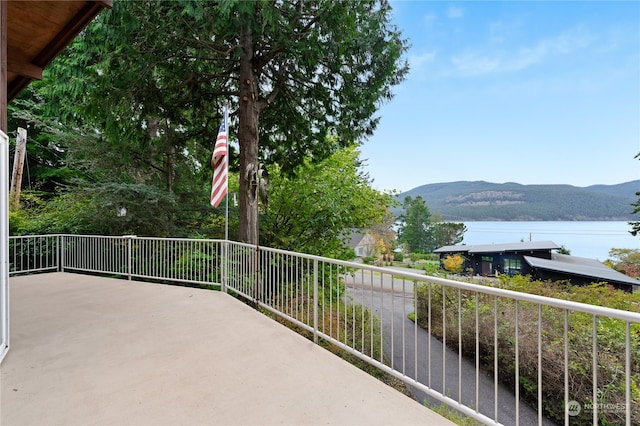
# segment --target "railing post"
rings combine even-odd
[[[127,264],[128,280],[131,281],[132,277],[132,241],[133,235],[128,235],[130,236],[126,236],[128,244],[127,245]]]
[[[60,246],[58,250],[58,255],[60,256],[59,260],[59,264],[60,272],[64,272],[64,258],[65,236],[61,234],[60,239]]]
[[[60,256],[60,240],[61,236],[58,234],[55,239],[55,254],[56,270],[57,272],[61,272]]]
[[[259,252],[260,248],[258,243],[255,248],[255,253],[254,258],[255,260],[254,265],[255,281],[254,302],[257,309],[261,293],[260,288],[261,282],[259,274]]]
[[[318,344],[318,282],[318,260],[314,259],[313,285],[313,335],[314,343]]]
[[[222,244],[221,273],[221,291],[225,293],[227,292],[228,268],[228,256],[229,244],[228,240],[224,240]]]

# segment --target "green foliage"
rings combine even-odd
[[[615,270],[633,278],[640,278],[640,249],[632,249],[612,248],[609,252],[610,259],[608,263]]]
[[[630,233],[634,236],[637,236],[640,231],[640,220],[636,221],[629,222],[631,229]],[[640,215],[640,191],[634,194],[639,197],[637,201],[633,202],[631,205],[633,208],[632,215]],[[640,160],[640,152],[634,157]]]
[[[411,252],[429,253],[434,250],[433,241],[433,234],[429,227],[431,214],[423,199],[419,196],[414,199],[408,196],[404,200],[403,206],[405,213],[399,217],[402,223],[400,227],[398,242],[406,245]]]
[[[350,2],[318,2],[172,1],[115,1],[112,9],[101,14],[48,69],[46,80],[52,82],[42,89],[50,116],[56,116],[69,127],[100,140],[100,145],[78,146],[77,158],[93,163],[93,173],[105,172],[114,182],[153,185],[180,197],[210,180],[209,159],[220,121],[222,101],[230,101],[232,113],[231,129],[237,136],[237,144],[231,144],[231,167],[243,172],[240,182],[239,235],[243,241],[252,234],[245,228],[258,226],[248,218],[255,211],[249,200],[250,178],[244,175],[260,161],[289,173],[308,160],[323,161],[339,148],[363,141],[375,128],[379,119],[374,114],[381,103],[392,98],[391,87],[401,82],[409,69],[402,56],[408,45],[390,19],[391,9],[385,0]],[[330,140],[329,135],[341,135]]]
[[[444,246],[455,245],[463,241],[464,235],[467,229],[464,223],[459,223],[439,221],[435,222],[433,220],[430,226],[433,236],[433,244],[434,248],[439,248]]]
[[[416,287],[418,324],[427,329],[431,315],[431,333],[442,339],[443,333],[443,298],[446,309],[446,329],[447,343],[457,347],[459,336],[462,340],[463,352],[466,356],[475,357],[476,322],[476,307],[478,314],[479,356],[483,366],[491,372],[497,355],[501,380],[513,387],[515,366],[515,322],[516,310],[514,302],[472,292],[447,289],[434,284]],[[532,280],[528,277],[501,275],[496,285],[500,288],[636,312],[640,312],[640,295],[617,291],[597,283],[590,286],[572,286],[566,282],[553,283]],[[564,417],[563,396],[564,388],[564,314],[562,309],[542,307],[543,391],[544,407],[548,416],[561,422]],[[625,384],[623,375],[625,358],[625,322],[598,316],[598,403],[624,404]],[[593,317],[587,314],[569,312],[569,398],[585,404],[592,401],[592,337]],[[537,404],[537,345],[538,305],[519,301],[518,307],[520,380],[520,395],[533,404]],[[640,354],[640,324],[631,324],[631,337],[632,424],[640,421]],[[599,412],[599,424],[621,424],[624,420],[624,412]],[[572,424],[591,424],[591,413],[584,413],[572,418]],[[494,350],[494,322],[497,322],[498,338],[498,354]]]
[[[74,191],[60,194],[47,202],[32,202],[32,206],[11,217],[11,231],[15,234],[36,234],[59,233],[115,235],[133,234],[147,236],[167,236],[172,232],[168,226],[172,223],[170,217],[176,209],[176,203],[173,196],[152,186],[129,184],[106,184],[79,188]],[[117,212],[120,207],[126,208],[126,215],[118,216]]]
[[[430,253],[409,253],[409,257],[412,262],[417,262],[421,260],[427,261],[438,262],[439,260],[439,256],[438,254]]]
[[[637,236],[640,232],[640,221],[635,221],[628,223],[631,225],[632,229],[630,232],[633,236]],[[634,215],[640,214],[640,198],[636,202],[632,203],[633,210],[632,213]],[[635,194],[640,197],[640,196],[640,192],[639,192]]]
[[[562,254],[569,255],[571,254],[569,249],[567,249],[563,244],[560,249],[559,248],[558,253]]]
[[[24,211],[19,209],[13,209],[9,211],[9,231],[10,235],[18,235],[22,234],[22,230],[23,230],[28,226],[26,223],[27,219],[26,215]]]
[[[346,231],[354,229],[362,230],[383,221],[387,210],[392,201],[391,195],[379,192],[371,188],[369,178],[360,171],[361,165],[358,159],[358,151],[353,148],[347,148],[337,152],[322,162],[314,163],[309,160],[295,169],[295,174],[291,176],[285,175],[278,167],[270,172],[271,194],[268,206],[261,218],[260,227],[261,243],[269,246],[283,249],[344,259],[353,259],[353,249],[344,249],[346,240],[349,236]]]
[[[394,251],[396,247],[396,233],[394,229],[395,219],[388,207],[387,208],[382,219],[382,220],[371,225],[368,230],[368,234],[375,242],[375,254],[380,261],[393,262],[400,255],[399,261],[402,261],[402,254]],[[393,204],[392,199],[390,204]]]
[[[438,261],[428,261],[424,263],[424,269],[426,274],[429,275],[436,275],[440,270],[440,262]]]
[[[45,111],[45,99],[36,92],[36,87],[42,87],[43,82],[34,82],[25,89],[18,98],[8,105],[8,128],[17,132],[18,126],[27,129],[27,155],[25,159],[25,169],[30,171],[23,176],[23,187],[51,193],[63,186],[69,184],[74,179],[82,176],[82,170],[70,167],[66,161],[69,142],[74,138],[72,129],[66,129],[57,116],[48,116]],[[11,137],[11,142],[15,141],[15,137]],[[10,156],[11,162],[14,156]]]
[[[92,226],[93,213],[91,207],[91,201],[87,194],[81,193],[65,193],[57,196],[46,203],[40,203],[27,209],[23,209],[15,216],[10,218],[10,226],[12,234],[17,235],[60,233],[87,234],[100,234],[98,227]]]
[[[425,402],[424,405],[436,413],[451,421],[457,425],[462,426],[481,426],[484,424],[466,416],[444,404],[430,404]]]

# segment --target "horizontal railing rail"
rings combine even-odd
[[[53,236],[11,237],[11,273],[57,270],[110,274],[124,277],[219,286],[296,325],[317,342],[321,339],[399,379],[411,387],[420,399],[432,398],[486,424],[549,424],[550,418],[567,424],[578,422],[640,425],[640,313],[597,306],[502,289],[493,286],[422,275],[405,270],[391,269],[221,240],[171,239],[128,236],[116,237],[59,235]]]

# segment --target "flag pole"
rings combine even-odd
[[[227,154],[225,156],[227,175],[227,183],[226,181],[227,188],[225,214],[225,239],[223,245],[223,250],[221,286],[222,292],[226,293],[227,291],[228,278],[229,244],[229,233],[228,229],[229,217],[229,194],[228,190],[229,156],[229,144],[230,130],[228,126],[228,109],[229,105],[227,100],[225,100],[223,108],[223,114],[224,126],[227,133],[226,144],[226,150]]]
[[[229,146],[230,130],[228,124],[228,111],[229,105],[228,101],[225,101],[224,106],[224,113],[225,128],[227,132],[227,138],[226,142],[227,146],[227,154],[225,158],[227,170],[227,176],[229,172]],[[227,179],[227,192],[226,196],[225,221],[225,240],[228,241],[229,239],[229,203],[228,178]]]

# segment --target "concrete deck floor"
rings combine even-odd
[[[10,350],[1,366],[0,425],[156,425],[371,424],[448,425],[452,423],[276,322],[221,292],[63,273],[10,278]]]

